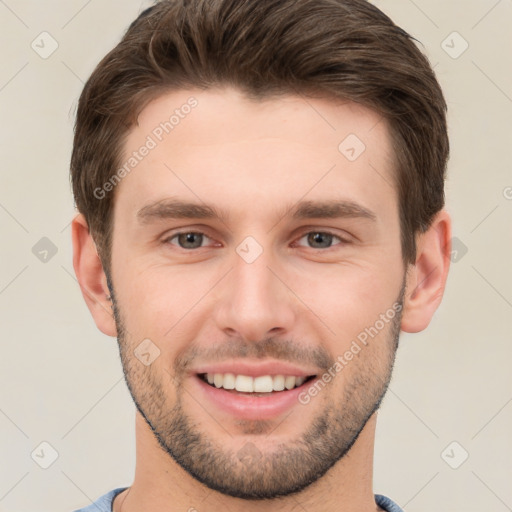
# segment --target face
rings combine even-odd
[[[127,383],[138,409],[164,451],[191,475],[209,487],[232,496],[256,499],[280,497],[306,488],[346,455],[380,402],[388,384],[398,341],[405,270],[402,262],[398,209],[389,132],[385,122],[375,113],[353,103],[290,96],[253,102],[232,88],[206,91],[177,91],[156,99],[145,108],[125,144],[125,161],[137,157],[137,163],[115,188],[111,287],[121,358]],[[171,128],[164,124],[175,113]]]

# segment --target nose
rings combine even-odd
[[[291,331],[296,319],[296,302],[287,282],[286,277],[269,255],[265,250],[255,261],[249,263],[237,254],[234,255],[232,268],[218,293],[215,311],[215,320],[219,328],[227,335],[242,338],[248,341],[258,341],[270,336],[285,335]]]

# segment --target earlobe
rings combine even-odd
[[[417,237],[417,253],[415,265],[409,265],[401,328],[405,332],[413,333],[423,331],[429,324],[441,301],[444,292],[450,264],[451,244],[451,220],[449,214],[443,209],[437,214],[428,230]]]
[[[94,241],[89,231],[85,218],[82,214],[78,214],[72,222],[73,265],[83,296],[97,326],[106,335],[115,337],[117,334],[111,303],[108,299],[110,293],[107,286],[107,282],[101,261],[98,255]]]

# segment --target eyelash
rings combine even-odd
[[[202,235],[207,238],[211,239],[207,234],[200,231],[182,231],[174,233],[170,236],[166,237],[162,242],[166,244],[175,245],[177,248],[187,252],[191,252],[205,247],[201,246],[196,248],[187,249],[180,246],[176,244],[172,244],[171,241],[177,237],[184,234],[189,234]],[[350,243],[350,241],[341,237],[330,231],[322,230],[315,230],[309,231],[303,233],[297,240],[300,240],[310,234],[319,234],[331,236],[339,240],[340,245],[345,245]],[[324,252],[334,248],[336,246],[330,246],[326,248],[317,248],[307,247],[311,249]]]

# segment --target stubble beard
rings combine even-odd
[[[349,452],[370,418],[379,407],[388,387],[398,346],[402,309],[390,320],[385,339],[375,339],[372,343],[385,344],[385,350],[373,351],[370,344],[362,349],[364,356],[355,358],[349,363],[359,367],[351,373],[351,380],[345,380],[341,395],[337,401],[328,396],[331,390],[326,386],[310,403],[322,398],[323,408],[300,437],[266,451],[256,438],[244,445],[245,454],[242,458],[239,451],[232,450],[217,442],[187,415],[183,402],[189,395],[180,379],[172,377],[169,371],[157,376],[151,366],[144,366],[133,354],[136,343],[127,339],[124,319],[111,289],[121,359],[126,383],[138,410],[153,433],[163,451],[193,477],[211,489],[232,497],[250,500],[266,500],[284,497],[300,492],[318,480]],[[238,422],[238,431],[245,435],[259,435],[264,440],[277,427],[269,421],[258,420]],[[166,389],[173,385],[176,391],[175,405],[168,404]],[[270,338],[263,343],[271,351],[279,351],[278,342]],[[395,304],[403,304],[405,288],[405,282]],[[289,417],[294,417],[300,422],[300,413]],[[215,421],[211,419],[212,428],[216,428]]]

